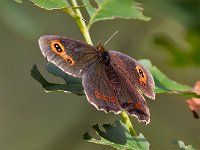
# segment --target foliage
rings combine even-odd
[[[54,91],[62,91],[72,93],[79,95],[83,95],[84,94],[83,89],[81,82],[81,80],[77,78],[71,77],[73,76],[68,75],[54,65],[55,64],[50,63],[48,64],[47,65],[47,70],[52,74],[55,76],[57,76],[63,78],[65,80],[66,84],[57,84],[48,82],[40,73],[36,65],[33,65],[31,72],[31,76],[40,83],[45,90],[45,91],[49,92]]]
[[[143,20],[148,21],[150,18],[143,15],[141,11],[140,12],[141,7],[134,5],[133,0],[128,0],[121,2],[121,0],[96,0],[96,2],[98,6],[97,8],[92,5],[89,0],[83,0],[83,2],[90,17],[90,19],[89,23],[92,24],[95,22],[102,20],[113,19],[116,17],[118,18],[129,19],[139,19]],[[111,8],[113,9],[110,9]],[[125,10],[127,11],[124,11]]]
[[[180,150],[197,150],[191,146],[193,145],[185,145],[185,143],[183,141],[179,140],[175,140],[172,142],[180,148]]]
[[[31,1],[36,5],[40,7],[48,10],[59,9],[63,8],[68,7],[70,6],[68,2],[65,0],[29,0]],[[14,0],[17,2],[22,3],[22,0]]]
[[[84,134],[83,138],[89,142],[95,143],[103,145],[109,145],[117,149],[131,149],[135,150],[137,149],[144,150],[148,150],[150,145],[149,143],[141,133],[139,136],[135,137],[130,134],[129,130],[126,125],[122,122],[120,121],[116,121],[114,125],[108,124],[104,124],[103,127],[105,130],[105,132],[100,129],[98,125],[94,125],[93,128],[100,137],[100,140],[91,137],[91,136],[88,132]]]

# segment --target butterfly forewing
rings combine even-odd
[[[128,78],[129,79],[129,83],[126,84],[132,84],[136,86],[141,92],[150,98],[155,99],[155,95],[154,88],[155,84],[153,78],[148,70],[145,68],[135,60],[132,58],[124,54],[118,52],[112,51],[110,51],[110,57],[112,65],[122,74]]]
[[[96,49],[92,46],[88,44],[75,40],[68,38],[63,37],[59,36],[47,35],[46,36],[42,36],[39,40],[39,42],[40,48],[43,54],[47,59],[48,61],[52,62],[65,72],[76,77],[82,77],[83,75],[92,64],[97,60],[98,56]]]

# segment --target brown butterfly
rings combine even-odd
[[[48,61],[52,62],[66,73],[71,75],[75,77],[82,78],[82,82],[87,100],[99,110],[102,110],[106,112],[113,112],[117,114],[123,110],[127,111],[129,115],[137,117],[138,120],[149,124],[150,118],[150,114],[145,100],[142,94],[143,94],[152,99],[155,99],[154,86],[154,81],[149,71],[142,66],[139,62],[128,56],[119,52],[113,51],[107,52],[101,44],[96,47],[80,41],[60,36],[47,35],[43,36],[39,39],[39,45],[42,52]]]

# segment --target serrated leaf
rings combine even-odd
[[[89,0],[83,0],[83,2],[90,17],[90,19],[89,24],[93,24],[95,22],[102,20],[112,19],[116,18],[133,19],[138,19],[146,21],[148,21],[151,19],[148,17],[144,16],[142,12],[142,8],[137,5],[139,3],[136,3],[132,0],[122,0],[124,1],[118,0],[97,0],[93,1],[96,2],[97,6],[97,8],[92,5]]]
[[[68,4],[67,0],[29,0],[31,1],[36,5],[41,8],[48,9],[46,10],[58,9],[67,8],[65,7],[70,7],[69,2]],[[22,3],[22,0],[14,0],[20,3]]]
[[[73,82],[69,82],[71,81],[68,79],[69,83],[65,84],[57,84],[48,82],[41,74],[37,68],[36,64],[35,66],[34,64],[31,70],[31,76],[41,84],[44,89],[48,92],[57,91],[61,91],[65,92],[72,93],[79,95],[84,95],[82,84]],[[58,76],[60,77],[59,74]]]
[[[57,9],[65,8],[70,6],[68,2],[66,1],[68,0],[31,0],[32,2],[36,4],[36,5],[40,7],[48,10]]]
[[[103,127],[105,130],[105,132],[100,129],[98,125],[94,125],[93,128],[96,132],[99,137],[100,135],[100,139],[98,139],[92,138],[92,137],[88,132],[83,135],[84,140],[94,143],[104,145],[108,145],[114,147],[114,148],[124,150],[124,149],[135,150],[148,150],[150,145],[149,143],[141,133],[138,137],[133,137],[130,133],[128,127],[121,121],[116,121],[114,125],[108,124],[104,124]]]
[[[193,145],[185,145],[185,143],[183,141],[179,140],[175,140],[172,142],[180,148],[180,150],[197,150],[191,146]]]

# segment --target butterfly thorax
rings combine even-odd
[[[109,65],[110,63],[110,57],[108,52],[106,51],[105,50],[104,46],[100,43],[99,43],[96,48],[97,51],[99,55],[99,57],[101,61],[101,63],[106,64],[104,65]]]
[[[110,57],[108,52],[104,51],[100,53],[99,52],[99,57],[101,61],[101,63],[102,63],[108,66],[110,65]]]

